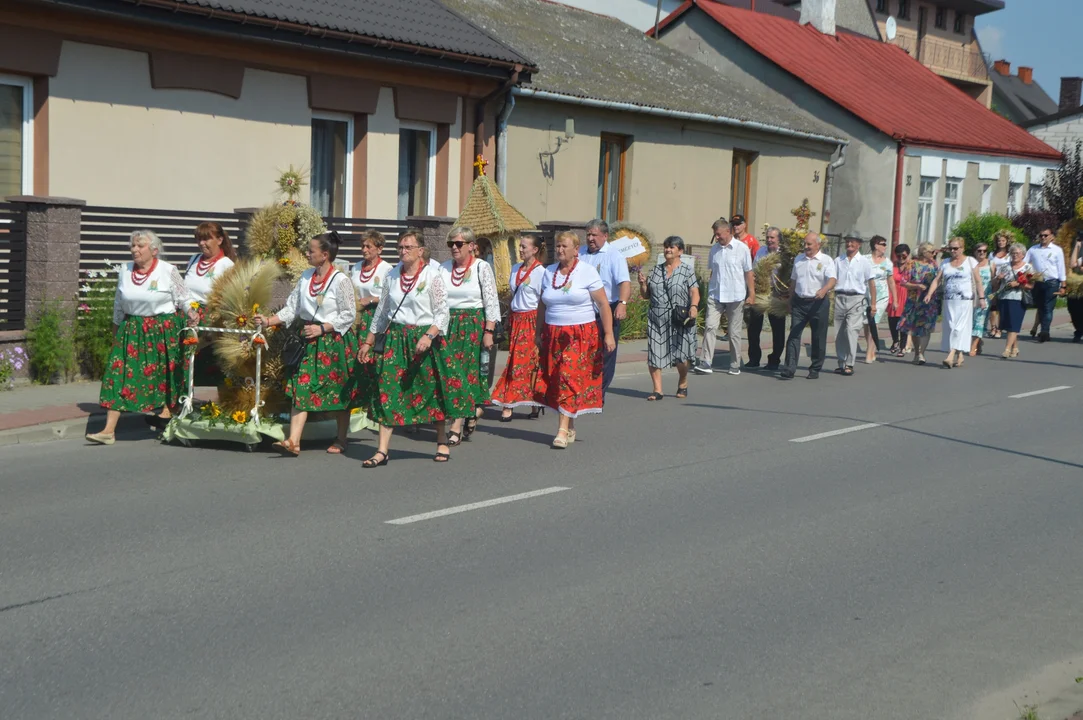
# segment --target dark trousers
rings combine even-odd
[[[761,362],[762,352],[760,346],[760,339],[763,327],[764,314],[755,310],[750,310],[747,322],[749,364],[757,365]],[[776,365],[780,363],[785,346],[785,318],[772,315],[768,315],[772,336],[772,351],[768,356],[768,365]]]
[[[1049,335],[1051,322],[1056,303],[1057,296],[1060,286],[1060,281],[1056,279],[1035,283],[1032,292],[1033,303],[1036,308],[1040,322],[1040,332],[1045,335]]]
[[[1083,297],[1072,297],[1067,300],[1067,305],[1068,309],[1074,329],[1074,337],[1078,338],[1083,337]]]
[[[891,334],[893,345],[900,345],[900,335],[898,327],[901,317],[893,317],[889,316],[888,319],[889,329]],[[905,338],[903,338],[901,342],[905,343]]]
[[[811,362],[809,370],[819,372],[824,364],[829,320],[829,305],[827,299],[805,299],[794,296],[791,305],[791,327],[787,343],[785,365],[790,372],[795,372],[800,354],[802,334],[807,324],[811,330]]]
[[[617,348],[615,347],[612,353],[605,352],[604,358],[603,375],[603,393],[608,389],[614,377],[617,357]],[[614,314],[613,319],[613,331],[615,343],[619,345],[621,321],[617,320]],[[599,316],[596,321],[599,335],[599,342],[604,345],[604,329]],[[610,302],[611,313],[615,313],[615,310],[620,303],[618,302]]]

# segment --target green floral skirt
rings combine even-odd
[[[375,358],[376,388],[369,415],[375,422],[385,426],[401,426],[423,424],[441,421],[447,418],[446,408],[445,385],[441,382],[443,347],[438,340],[422,357],[415,356],[416,344],[429,328],[392,323],[388,329],[384,353]]]
[[[353,381],[352,377],[355,367],[356,346],[354,333],[350,330],[344,335],[334,332],[321,335],[307,343],[305,354],[294,376],[287,383],[286,394],[293,399],[293,405],[298,411],[313,412],[339,411],[348,409]]]
[[[371,357],[366,364],[356,360],[350,390],[350,409],[360,408],[367,411],[370,407],[377,388],[377,378],[376,361],[375,357]],[[356,334],[358,348],[367,336],[369,328],[375,313],[375,304],[359,310],[356,328]]]
[[[180,398],[186,391],[186,375],[187,363],[182,352],[180,330],[186,324],[182,313],[166,313],[158,316],[127,316],[118,328],[109,360],[101,383],[100,404],[106,409],[127,412],[150,412],[162,407],[176,408]]]
[[[480,360],[482,349],[481,343],[484,326],[484,309],[451,310],[449,326],[443,353],[444,373],[446,390],[448,417],[453,419],[474,417],[475,407],[487,403],[490,397],[487,378],[482,378]]]

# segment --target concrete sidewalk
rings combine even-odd
[[[105,413],[98,403],[100,386],[99,382],[76,382],[62,385],[22,386],[6,392],[0,392],[0,445],[38,442],[81,436],[100,430],[104,423]],[[632,364],[638,364],[645,372],[647,357],[647,340],[622,341],[618,350],[618,364],[625,366],[620,375],[634,374]],[[118,429],[119,433],[150,432],[140,414],[123,414]],[[1054,316],[1053,327],[1070,326],[1067,310],[1058,309]],[[197,388],[196,397],[203,400],[216,399],[215,388]],[[761,334],[761,345],[765,356],[772,351],[769,331]],[[890,344],[890,333],[886,325],[879,325],[878,330],[882,345]],[[728,356],[728,345],[720,343],[715,362],[720,367],[721,356]],[[833,327],[828,334],[828,356],[832,358],[835,334]],[[939,347],[940,323],[929,345],[935,352]],[[506,352],[500,352],[496,364],[498,373],[506,364]],[[1031,316],[1027,316],[1023,337],[1028,341]],[[808,345],[806,332],[805,353],[807,357]]]

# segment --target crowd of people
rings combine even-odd
[[[449,462],[453,448],[470,438],[486,404],[500,408],[502,422],[513,421],[515,408],[528,408],[532,420],[550,408],[558,417],[552,448],[564,449],[576,441],[576,419],[601,412],[615,369],[618,338],[632,293],[627,261],[609,242],[609,225],[596,219],[587,225],[585,247],[575,231],[556,234],[552,263],[540,238],[524,235],[509,277],[511,315],[503,321],[494,270],[479,254],[479,241],[470,227],[454,227],[446,237],[450,260],[435,263],[420,231],[408,229],[397,238],[398,265],[381,260],[385,237],[372,230],[361,238],[362,259],[347,274],[335,266],[341,240],[333,231],[311,239],[307,254],[309,264],[278,313],[252,317],[257,327],[287,326],[304,340],[304,354],[285,388],[292,404],[288,436],[273,445],[279,453],[297,457],[308,413],[330,413],[336,418],[338,434],[327,453],[345,453],[350,411],[363,411],[379,431],[377,449],[361,466],[372,469],[388,465],[394,429],[433,425],[436,436],[435,462]],[[662,370],[677,369],[676,398],[688,398],[690,373],[713,374],[716,338],[724,319],[729,349],[727,373],[761,369],[760,337],[767,317],[773,342],[764,368],[787,381],[795,376],[806,325],[811,331],[810,379],[818,378],[826,359],[827,334],[833,302],[838,375],[853,376],[863,336],[866,363],[877,362],[880,344],[877,327],[886,316],[892,339],[888,354],[925,365],[928,342],[942,317],[943,367],[959,368],[966,357],[983,353],[986,338],[1005,338],[1004,359],[1019,357],[1018,339],[1028,304],[1038,311],[1033,335],[1047,342],[1056,299],[1064,293],[1068,268],[1083,268],[1083,250],[1077,242],[1069,260],[1054,242],[1054,229],[1043,229],[1029,250],[1004,231],[966,255],[964,239],[952,238],[940,254],[931,244],[889,246],[881,235],[866,240],[855,233],[844,237],[845,252],[835,259],[822,251],[820,235],[809,232],[786,277],[779,277],[782,230],[768,227],[762,248],[747,232],[743,216],[714,222],[705,299],[681,237],[664,239],[661,263],[635,272],[641,298],[647,299],[648,367],[653,387],[647,401],[664,400]],[[131,261],[120,272],[114,305],[115,341],[99,400],[108,413],[105,430],[86,436],[93,443],[111,445],[120,412],[146,412],[150,424],[163,427],[177,409],[189,361],[179,343],[181,328],[200,324],[214,282],[232,266],[236,256],[226,232],[214,222],[196,228],[197,252],[183,271],[159,258],[162,243],[152,231],[138,231],[131,236]],[[507,328],[508,360],[494,385],[488,376],[488,355],[496,349],[500,329]],[[771,261],[770,303],[757,302],[756,269]],[[706,304],[702,351],[697,353],[700,300]],[[1075,342],[1083,338],[1083,314],[1074,306]],[[196,355],[194,361],[213,369],[213,359]],[[749,359],[742,363],[746,324]]]

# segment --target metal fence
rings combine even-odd
[[[364,233],[370,230],[375,230],[385,235],[385,243],[381,254],[381,258],[395,265],[399,261],[396,238],[400,234],[408,227],[408,222],[400,220],[344,218],[329,217],[324,219],[328,229],[336,231],[342,240],[337,260],[352,265],[361,260],[361,239]]]
[[[26,235],[25,212],[21,207],[6,203],[0,203],[0,331],[24,330],[26,322]]]

